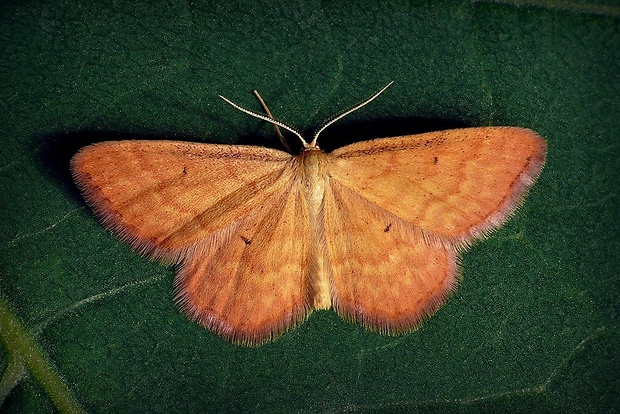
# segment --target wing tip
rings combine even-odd
[[[494,211],[481,222],[468,230],[463,234],[451,239],[448,243],[453,243],[459,251],[467,250],[476,240],[486,238],[503,225],[522,207],[529,192],[540,176],[545,165],[546,161],[548,145],[546,141],[536,132],[526,128],[512,127],[493,127],[496,128],[504,128],[518,131],[530,139],[533,147],[532,155],[528,157],[526,165],[522,172],[518,174],[514,182],[514,190],[503,201],[498,209]]]
[[[123,220],[122,216],[112,204],[102,193],[92,178],[86,165],[88,155],[90,151],[109,142],[90,144],[83,148],[74,155],[70,162],[70,170],[73,181],[89,207],[102,226],[123,242],[128,245],[142,256],[166,265],[179,263],[187,253],[191,246],[181,249],[172,249],[164,247],[155,240],[146,239],[138,235],[138,231]]]

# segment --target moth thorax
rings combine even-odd
[[[310,212],[318,210],[323,199],[325,187],[325,180],[324,169],[326,158],[326,154],[320,150],[312,148],[303,151],[300,155],[300,166],[303,170],[302,178],[304,187],[309,205]]]

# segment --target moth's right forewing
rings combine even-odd
[[[450,130],[361,142],[338,149],[332,153],[333,165],[332,178],[371,202],[424,230],[427,236],[441,243],[464,245],[469,243],[473,238],[486,234],[506,221],[519,205],[542,169],[546,154],[546,142],[533,131],[521,128],[505,127],[482,127]]]

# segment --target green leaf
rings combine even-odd
[[[620,170],[620,10],[614,2],[428,2],[385,1],[305,2],[233,2],[64,2],[5,2],[0,8],[1,65],[0,116],[0,292],[3,302],[0,394],[3,412],[65,410],[37,369],[45,367],[67,400],[92,412],[481,412],[614,412],[620,389],[620,273],[618,267],[620,207],[618,197]],[[227,342],[183,317],[173,302],[173,270],[144,260],[104,230],[85,205],[71,179],[67,163],[80,146],[102,140],[140,138],[189,140],[213,143],[243,143],[280,147],[272,127],[232,109],[217,97],[221,94],[248,108],[261,110],[250,90],[258,89],[276,117],[310,134],[325,119],[368,96],[393,79],[396,83],[374,102],[328,129],[320,138],[324,149],[368,138],[461,126],[510,125],[532,128],[550,144],[547,164],[524,204],[507,225],[462,255],[463,283],[443,308],[416,332],[390,338],[341,320],[331,311],[315,312],[307,321],[278,340],[258,348],[243,348]],[[30,363],[19,341],[29,342],[37,363]],[[5,323],[19,321],[19,336],[11,336]]]
[[[1,296],[0,298],[0,337],[3,341],[9,358],[0,386],[0,397],[3,401],[12,388],[16,387],[24,377],[27,369],[36,378],[61,412],[77,413],[84,412],[62,379],[55,370],[44,353],[13,313]]]

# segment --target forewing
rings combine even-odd
[[[546,143],[534,132],[526,129],[507,127],[488,127],[459,129],[361,142],[338,149],[331,154],[330,179],[343,185],[369,202],[422,229],[428,238],[448,244],[466,243],[479,234],[487,232],[500,225],[518,207],[528,188],[535,181],[543,166],[546,154]]]
[[[239,221],[219,231],[187,255],[177,277],[177,299],[184,310],[199,323],[231,341],[252,345],[260,344],[277,336],[306,316],[311,307],[311,296],[309,286],[309,278],[314,270],[311,265],[310,248],[310,234],[307,207],[299,184],[291,179],[291,185],[286,191],[257,208]]]
[[[454,250],[440,245],[426,243],[423,234],[415,227],[374,204],[336,181],[326,187],[323,209],[323,224],[325,237],[327,261],[331,272],[332,301],[336,312],[346,319],[358,321],[368,328],[389,333],[404,332],[412,329],[439,307],[457,283],[457,269]]]
[[[72,176],[88,202],[105,225],[140,252],[171,262],[177,262],[189,248],[230,223],[241,220],[254,209],[289,186],[291,171],[290,155],[280,151],[257,147],[215,145],[168,141],[112,141],[95,144],[84,148],[75,155],[71,162]]]

